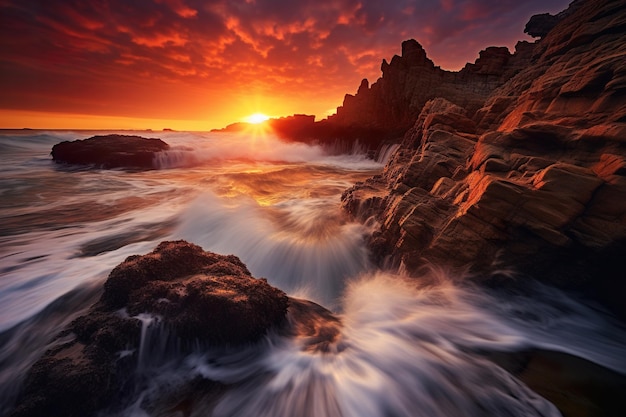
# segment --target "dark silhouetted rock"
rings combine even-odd
[[[280,118],[273,118],[267,121],[268,124],[278,136],[286,139],[299,140],[305,140],[310,139],[314,136],[314,132],[311,130],[314,128],[315,116],[311,115],[295,114],[294,115]]]
[[[153,162],[155,154],[169,149],[169,145],[161,140],[154,138],[145,138],[137,136],[110,134],[112,135],[96,136],[84,140],[64,141],[53,146],[51,154],[54,161],[60,163],[82,165],[89,165],[105,169],[118,168],[155,169]]]
[[[367,80],[363,80],[355,96],[347,93],[341,106],[337,108],[337,113],[316,123],[315,134],[319,137],[331,137],[345,139],[358,140],[374,150],[386,140],[398,140],[412,126],[423,107],[429,100],[440,97],[464,108],[470,117],[481,107],[492,92],[515,74],[529,61],[531,54],[525,50],[512,56],[506,47],[491,47],[481,52],[479,57],[474,64],[468,64],[461,71],[455,72],[443,70],[432,62],[421,45],[412,39],[402,43],[402,55],[393,57],[390,62],[383,60],[381,67],[382,77],[370,85]]]
[[[315,115],[295,114],[294,115],[277,118],[271,118],[260,124],[255,124],[243,122],[234,123],[220,129],[213,129],[212,132],[224,132],[228,133],[239,132],[253,132],[259,128],[268,132],[273,132],[279,137],[287,140],[304,141],[304,142],[313,141],[318,135],[315,124]]]
[[[552,15],[548,13],[533,15],[525,26],[524,33],[526,33],[533,37],[543,38],[545,36],[560,22],[565,18],[574,12],[582,5],[585,0],[573,0],[567,9],[561,12],[556,15]]]
[[[438,97],[463,107],[469,118],[482,107],[491,93],[526,66],[533,55],[534,45],[527,42],[520,42],[516,47],[516,52],[512,55],[506,47],[490,47],[481,52],[475,63],[466,65],[460,72],[444,71],[430,60],[422,46],[414,38],[403,42],[401,56],[394,56],[389,63],[384,59],[381,65],[382,76],[371,85],[367,79],[363,79],[355,94],[346,94],[341,106],[337,108],[336,114],[319,121],[299,119],[294,117],[269,120],[275,131],[284,139],[329,144],[340,150],[351,150],[355,141],[371,150],[377,150],[390,141],[398,141],[413,124],[427,102]]]
[[[557,16],[547,13],[542,14],[533,15],[527,24],[525,25],[524,32],[528,34],[533,37],[537,37],[542,38],[557,24],[559,20]]]

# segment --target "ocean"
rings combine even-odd
[[[273,334],[245,351],[223,352],[218,361],[201,351],[151,365],[141,389],[127,405],[102,415],[137,417],[169,415],[143,405],[164,386],[175,385],[199,376],[234,386],[211,407],[210,415],[197,408],[191,416],[433,416],[560,416],[558,408],[484,353],[489,352],[549,351],[565,354],[626,375],[626,330],[608,314],[554,288],[530,282],[525,292],[498,292],[473,286],[434,265],[423,277],[405,277],[398,271],[380,270],[370,263],[365,240],[376,226],[374,220],[364,225],[351,221],[340,208],[340,194],[356,182],[382,172],[385,160],[374,160],[358,149],[342,154],[304,143],[288,143],[261,132],[219,133],[177,132],[112,132],[9,130],[0,132],[0,415],[10,410],[26,372],[60,330],[96,301],[108,273],[129,255],[150,253],[160,241],[183,239],[220,254],[234,254],[244,262],[255,277],[263,277],[292,297],[310,299],[335,313],[342,320],[341,347],[327,352],[310,352],[296,340]],[[172,147],[155,161],[155,169],[146,171],[92,169],[54,164],[49,154],[54,143],[109,133],[133,134],[161,138]]]

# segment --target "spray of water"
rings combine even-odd
[[[368,228],[345,220],[339,209],[339,195],[358,175],[369,176],[393,150],[389,148],[377,163],[360,155],[326,155],[321,148],[266,139],[203,134],[159,133],[174,149],[156,161],[161,170],[144,173],[93,171],[68,172],[52,168],[48,155],[51,144],[74,134],[53,134],[20,142],[0,141],[3,150],[0,183],[0,231],[0,317],[0,413],[15,396],[14,383],[45,349],[52,336],[93,301],[95,291],[76,289],[77,297],[60,298],[58,305],[49,303],[79,285],[100,284],[108,272],[128,255],[150,252],[160,240],[183,238],[216,252],[240,256],[255,276],[264,277],[291,295],[313,299],[336,312],[336,316],[320,314],[323,331],[313,340],[295,331],[270,334],[259,344],[246,348],[215,351],[206,347],[182,345],[151,316],[138,315],[143,325],[138,352],[120,352],[120,356],[138,355],[134,389],[124,412],[105,411],[103,415],[131,417],[160,416],[171,412],[159,406],[161,398],[174,396],[194,381],[213,381],[221,387],[220,393],[179,412],[192,416],[362,416],[558,416],[557,409],[491,360],[485,352],[511,352],[534,348],[566,353],[626,375],[626,331],[602,315],[552,289],[528,283],[527,294],[488,294],[483,290],[456,285],[442,274],[411,279],[384,273],[371,273],[364,242]],[[295,329],[302,316],[292,309],[290,320]],[[20,349],[26,342],[31,350],[25,354]]]
[[[337,154],[318,145],[284,141],[271,134],[252,136],[245,134],[197,134],[193,141],[189,141],[189,133],[179,138],[181,144],[173,146],[169,151],[159,153],[155,156],[154,163],[155,167],[161,169],[167,169],[183,167],[194,167],[217,161],[256,161],[290,163],[313,163],[317,164],[350,167],[354,169],[377,169],[381,163],[367,158],[364,151],[357,148],[352,152]]]
[[[336,202],[325,199],[312,199],[308,201],[288,202],[274,206],[271,211],[249,198],[221,199],[210,193],[204,193],[187,210],[175,235],[199,244],[207,250],[227,254],[237,254],[256,277],[267,277],[270,283],[290,293],[308,297],[327,306],[333,306],[347,279],[360,273],[369,267],[368,255],[363,242],[367,231],[362,225],[346,222],[338,208]]]
[[[429,286],[418,286],[420,281],[378,272],[352,282],[347,287],[343,301],[338,335],[328,331],[328,346],[323,349],[311,349],[310,338],[298,335],[271,334],[259,345],[239,351],[221,352],[199,351],[161,366],[159,373],[161,379],[142,390],[143,407],[135,403],[121,415],[128,417],[140,417],[157,397],[162,383],[200,377],[219,382],[229,388],[219,399],[190,410],[192,416],[231,416],[284,417],[288,416],[333,417],[426,416],[430,417],[479,416],[561,416],[555,407],[505,370],[487,358],[485,352],[509,352],[531,348],[548,348],[577,355],[625,374],[626,331],[618,325],[609,323],[595,312],[557,291],[538,285],[526,296],[495,297],[475,288],[456,285],[440,274],[435,281],[429,276]],[[532,310],[544,316],[545,320],[530,324],[516,316],[503,316],[498,304],[504,302],[509,308],[521,312]],[[317,319],[334,328],[336,319],[321,315]],[[548,297],[567,311],[535,300]],[[291,323],[302,320],[301,311],[291,310]],[[590,339],[596,341],[591,346],[580,343]]]
[[[381,147],[381,148],[376,159],[377,162],[381,164],[386,164],[391,158],[394,153],[399,149],[400,145],[398,144],[386,144]]]

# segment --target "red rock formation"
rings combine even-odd
[[[364,79],[355,95],[346,94],[342,106],[337,108],[337,114],[317,123],[329,130],[341,131],[345,137],[368,138],[367,130],[375,132],[376,140],[371,140],[373,148],[380,143],[381,139],[395,139],[401,137],[413,124],[426,102],[437,97],[441,97],[464,108],[470,116],[479,109],[492,91],[514,75],[531,58],[528,50],[533,48],[527,43],[522,44],[521,50],[512,55],[505,47],[491,47],[481,52],[479,57],[474,64],[468,64],[459,72],[446,71],[436,66],[427,56],[421,45],[412,39],[402,43],[402,56],[394,56],[389,63],[384,59],[381,66],[382,77],[368,87],[368,81]]]
[[[363,79],[355,95],[346,94],[342,106],[338,107],[336,114],[317,122],[304,123],[300,120],[285,120],[283,124],[279,118],[271,121],[277,133],[286,139],[333,144],[340,142],[347,150],[356,140],[374,151],[387,141],[400,139],[412,125],[428,100],[440,97],[464,108],[470,117],[481,107],[492,92],[526,66],[532,56],[534,45],[527,42],[519,42],[513,56],[506,47],[490,47],[481,52],[475,63],[466,65],[461,71],[455,72],[442,70],[428,58],[424,49],[417,41],[411,39],[402,43],[402,55],[394,56],[389,63],[384,59],[381,66],[382,77],[370,85],[367,79]]]
[[[626,4],[619,1],[603,0],[591,2],[575,2],[549,33],[535,45],[518,44],[517,58],[509,57],[499,49],[488,48],[475,63],[467,66],[457,75],[482,74],[493,79],[506,77],[499,69],[514,64],[516,74],[490,93],[482,108],[475,112],[475,101],[449,97],[437,89],[420,93],[422,97],[441,97],[427,103],[382,175],[357,185],[343,194],[344,207],[359,218],[375,216],[382,226],[372,239],[372,247],[380,260],[385,259],[414,272],[427,261],[471,270],[484,277],[505,267],[568,288],[584,289],[626,318],[626,310],[616,294],[626,292],[626,283],[621,272],[626,268],[626,167],[626,50]],[[405,100],[410,91],[394,91],[397,101]],[[401,71],[400,60],[393,70],[386,69],[386,74]],[[484,92],[484,83],[485,77],[475,88]],[[523,60],[520,55],[532,62],[522,68]]]

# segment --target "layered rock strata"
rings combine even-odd
[[[457,72],[444,70],[437,66],[428,58],[424,49],[416,40],[412,39],[402,43],[402,53],[393,57],[389,63],[384,59],[381,66],[382,76],[370,86],[368,80],[364,79],[355,95],[346,94],[342,106],[338,107],[336,114],[316,123],[316,128],[321,136],[333,134],[338,137],[360,139],[374,147],[382,140],[400,138],[413,124],[425,103],[432,99],[441,97],[466,109],[470,116],[481,107],[491,92],[513,76],[529,63],[533,45],[523,41],[517,44],[515,53],[511,54],[506,47],[490,47],[480,52],[479,57],[473,64],[468,63],[464,68]]]
[[[393,264],[414,273],[428,261],[468,270],[484,277],[504,269],[538,278],[563,287],[584,290],[624,317],[626,312],[618,295],[625,292],[626,243],[626,68],[623,64],[626,57],[626,5],[618,1],[603,0],[591,2],[573,2],[573,8],[533,48],[532,62],[505,83],[491,92],[477,111],[473,102],[457,103],[440,96],[423,105],[419,116],[382,174],[346,191],[342,199],[346,210],[362,220],[373,216],[381,225],[370,243],[380,263]]]

